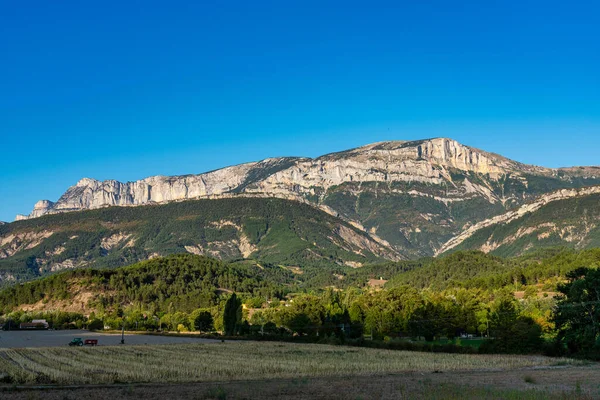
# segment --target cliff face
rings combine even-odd
[[[349,183],[379,182],[383,183],[406,182],[418,182],[436,185],[453,183],[452,172],[457,171],[468,173],[487,175],[491,179],[498,179],[506,174],[534,171],[544,174],[551,174],[551,170],[537,167],[526,166],[492,154],[468,147],[449,139],[441,138],[414,142],[388,142],[378,143],[343,152],[323,156],[314,160],[307,159],[298,162],[293,166],[275,173],[251,186],[247,191],[275,193],[296,192],[310,194],[317,192],[325,192],[332,187]],[[483,193],[487,192],[486,188],[481,188],[477,185],[469,185],[468,190],[477,190]]]
[[[600,170],[592,167],[561,169],[551,169],[521,164],[498,155],[469,147],[450,139],[438,138],[418,141],[398,141],[377,143],[342,152],[325,155],[316,159],[300,158],[275,158],[225,168],[203,174],[167,177],[157,176],[134,182],[123,183],[112,180],[102,182],[85,178],[67,190],[56,203],[45,200],[38,202],[30,215],[17,219],[33,218],[48,214],[115,206],[134,206],[191,199],[242,196],[277,197],[307,202],[343,219],[387,243],[410,257],[433,255],[449,240],[480,221],[533,200],[538,196],[558,189],[600,184]]]
[[[229,193],[243,185],[245,181],[253,176],[259,176],[263,171],[276,170],[287,166],[295,158],[279,158],[229,167],[202,174],[167,177],[168,176],[156,176],[133,182],[122,183],[115,180],[100,181],[88,178],[84,178],[68,189],[56,203],[46,200],[39,201],[34,207],[32,213],[27,216],[20,215],[15,219],[20,220],[37,217],[47,214],[100,208],[110,206],[135,206],[156,203],[164,203],[172,201],[209,197]]]
[[[552,174],[552,170],[520,164],[502,157],[471,148],[449,139],[442,138],[413,142],[387,142],[370,145],[344,152],[327,155],[316,159],[276,158],[229,167],[203,174],[167,177],[163,176],[150,177],[139,181],[123,183],[113,180],[101,182],[94,179],[84,178],[66,191],[56,203],[44,199],[35,204],[33,212],[18,219],[32,218],[51,213],[91,209],[109,206],[131,206],[221,195],[227,193],[263,193],[277,196],[295,194],[311,195],[345,183],[368,182],[419,182],[437,184],[452,181],[451,170],[487,175],[492,179],[497,179],[506,174],[528,172],[535,172],[546,175]],[[483,193],[488,190],[475,188]]]

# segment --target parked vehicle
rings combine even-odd
[[[83,340],[82,338],[74,338],[69,344],[69,346],[85,346],[83,345],[90,346],[94,346],[98,345],[98,339],[87,339]]]

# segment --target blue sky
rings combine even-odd
[[[315,156],[377,141],[444,136],[524,162],[553,167],[600,164],[600,26],[597,21],[600,9],[597,1],[524,1],[515,2],[485,1],[337,2],[285,1],[161,2],[68,2],[2,2],[0,20],[0,220],[11,221],[16,213],[28,213],[37,199],[56,200],[65,189],[84,176],[100,179],[136,180],[147,176],[196,173],[242,162],[283,155]]]

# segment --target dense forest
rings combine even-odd
[[[575,325],[569,321],[581,314],[569,301],[584,297],[594,313],[600,312],[598,301],[594,303],[592,289],[578,289],[587,276],[594,278],[600,264],[600,250],[575,251],[567,249],[548,249],[524,257],[505,259],[473,251],[459,252],[437,259],[378,264],[356,269],[323,270],[307,268],[300,273],[275,265],[244,261],[228,263],[206,257],[184,254],[155,259],[116,269],[77,269],[8,288],[0,292],[0,305],[5,321],[22,322],[43,317],[61,327],[78,326],[177,331],[225,331],[231,334],[289,335],[320,340],[363,340],[364,335],[392,346],[406,346],[406,339],[420,339],[427,343],[443,340],[455,343],[445,350],[472,351],[472,347],[457,346],[458,338],[477,337],[486,339],[478,350],[493,352],[543,352],[562,355],[566,350],[578,355],[584,349],[597,351],[595,341],[600,333],[587,333],[583,342],[569,330]],[[59,303],[79,301],[81,293],[89,294],[81,312],[66,313],[59,310]],[[25,305],[38,305],[37,311],[24,311]],[[239,308],[239,318],[227,312]],[[372,285],[372,280],[385,284],[384,288]],[[237,295],[233,307],[231,303],[233,294]]]

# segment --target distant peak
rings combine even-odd
[[[93,185],[100,182],[98,180],[91,178],[82,178],[77,182],[76,186],[80,187],[84,187]]]
[[[41,209],[45,210],[52,207],[54,204],[55,203],[49,200],[40,200],[34,204],[34,210],[41,210]]]

